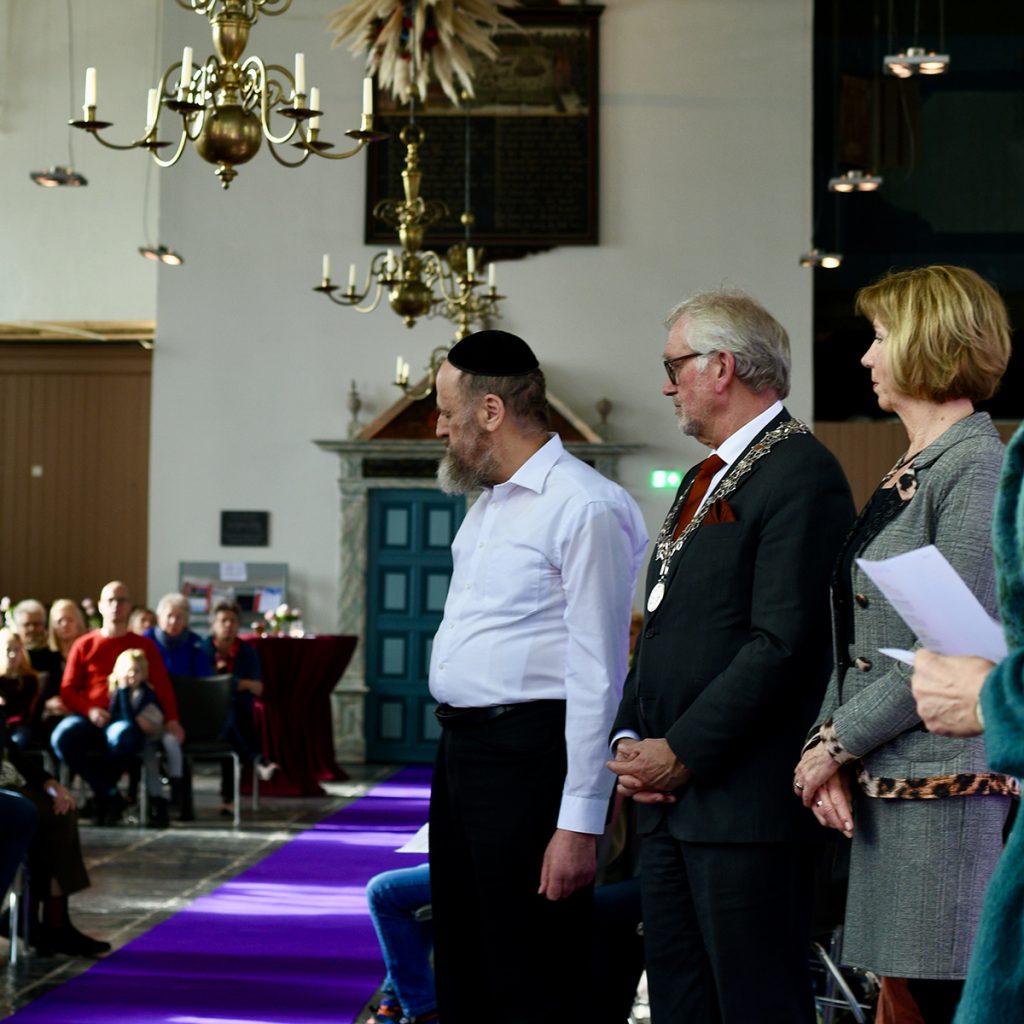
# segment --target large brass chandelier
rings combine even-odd
[[[169,66],[149,93],[144,134],[125,144],[110,142],[99,134],[112,124],[97,119],[96,68],[87,69],[83,118],[69,123],[93,135],[102,145],[116,150],[147,149],[158,166],[169,167],[178,162],[188,141],[202,158],[216,166],[216,174],[225,190],[237,175],[236,167],[253,158],[266,138],[272,156],[284,166],[300,166],[312,155],[336,160],[349,158],[383,135],[373,131],[372,80],[364,79],[361,127],[344,133],[357,142],[353,149],[332,154],[333,144],[320,140],[319,88],[306,89],[304,54],[296,53],[294,74],[281,64],[266,64],[255,54],[242,60],[252,26],[262,14],[273,17],[287,11],[293,0],[175,0],[179,6],[208,18],[216,54],[195,66],[192,47],[185,47],[181,61]],[[174,121],[177,143],[159,138],[165,111],[180,117],[180,127]],[[296,160],[287,160],[276,148],[289,143],[302,153]],[[290,121],[278,135],[270,124],[273,113]],[[171,155],[163,158],[159,151],[174,145]]]
[[[469,244],[469,231],[474,219],[468,208],[461,216],[467,239],[448,248],[443,256],[434,250],[421,250],[426,229],[448,213],[447,205],[438,200],[425,200],[420,193],[422,174],[418,156],[425,132],[412,121],[398,133],[407,150],[402,174],[404,198],[381,199],[374,208],[374,216],[397,229],[400,249],[377,252],[372,258],[363,284],[357,285],[357,264],[350,264],[347,288],[342,290],[330,280],[330,255],[324,255],[322,281],[313,289],[326,295],[334,302],[367,313],[374,311],[387,293],[389,305],[411,328],[420,317],[441,315],[456,325],[454,341],[471,334],[474,324],[484,325],[499,314],[498,303],[506,297],[497,293],[495,264],[487,265],[486,277],[480,276],[484,263],[484,250]],[[395,383],[402,387],[408,384],[408,366],[399,360]]]

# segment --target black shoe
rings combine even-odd
[[[181,778],[174,778],[170,779],[171,793],[171,801],[178,810],[178,821],[189,822],[195,820],[195,814],[191,779],[191,775]]]
[[[115,826],[121,821],[124,811],[128,805],[126,800],[116,791],[103,798],[96,797],[96,825],[104,827]]]
[[[170,824],[169,801],[163,797],[153,797],[150,801],[148,811],[148,825],[155,828],[162,829],[168,828]]]
[[[93,938],[81,932],[69,922],[61,929],[49,930],[51,937],[52,947],[55,952],[76,956],[98,957],[110,952],[112,947],[110,943]]]

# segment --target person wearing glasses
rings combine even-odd
[[[825,691],[830,668],[828,574],[854,512],[850,490],[838,462],[781,403],[789,392],[790,354],[787,332],[761,305],[742,293],[700,293],[676,307],[669,318],[662,394],[672,402],[680,431],[713,450],[709,458],[686,474],[655,544],[644,590],[646,614],[612,735],[619,789],[637,805],[646,964],[653,1021],[699,1024],[813,1024],[815,1019],[808,959],[816,828],[792,795],[792,751],[805,737]]]

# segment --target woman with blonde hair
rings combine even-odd
[[[1010,357],[1007,311],[995,290],[973,271],[954,266],[933,266],[890,274],[857,294],[857,309],[874,325],[874,339],[862,359],[882,411],[896,414],[907,431],[908,445],[859,516],[839,556],[831,585],[836,663],[818,720],[795,771],[794,789],[824,826],[835,828],[852,840],[843,961],[885,977],[904,978],[926,1024],[951,1022],[963,984],[987,884],[1001,851],[1001,831],[1017,784],[1014,778],[988,770],[983,739],[936,736],[924,730],[910,687],[911,668],[879,653],[879,647],[916,648],[918,640],[857,564],[857,559],[882,559],[933,543],[990,613],[996,607],[991,535],[996,488],[1003,456],[1002,442],[988,415],[975,411],[975,403],[993,396]]]
[[[66,661],[69,650],[76,639],[88,631],[84,614],[77,602],[66,598],[58,598],[53,603],[50,609],[48,623],[48,647],[62,656],[62,661]]]

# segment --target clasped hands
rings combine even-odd
[[[615,759],[606,763],[607,767],[618,777],[617,791],[639,803],[650,804],[671,803],[677,802],[673,791],[689,781],[691,774],[688,768],[678,759],[664,738],[637,740],[625,737],[618,740],[615,749]]]
[[[848,838],[853,838],[853,820],[848,779],[822,743],[818,743],[805,751],[794,772],[794,789],[806,807],[810,809],[822,826],[834,828]]]

